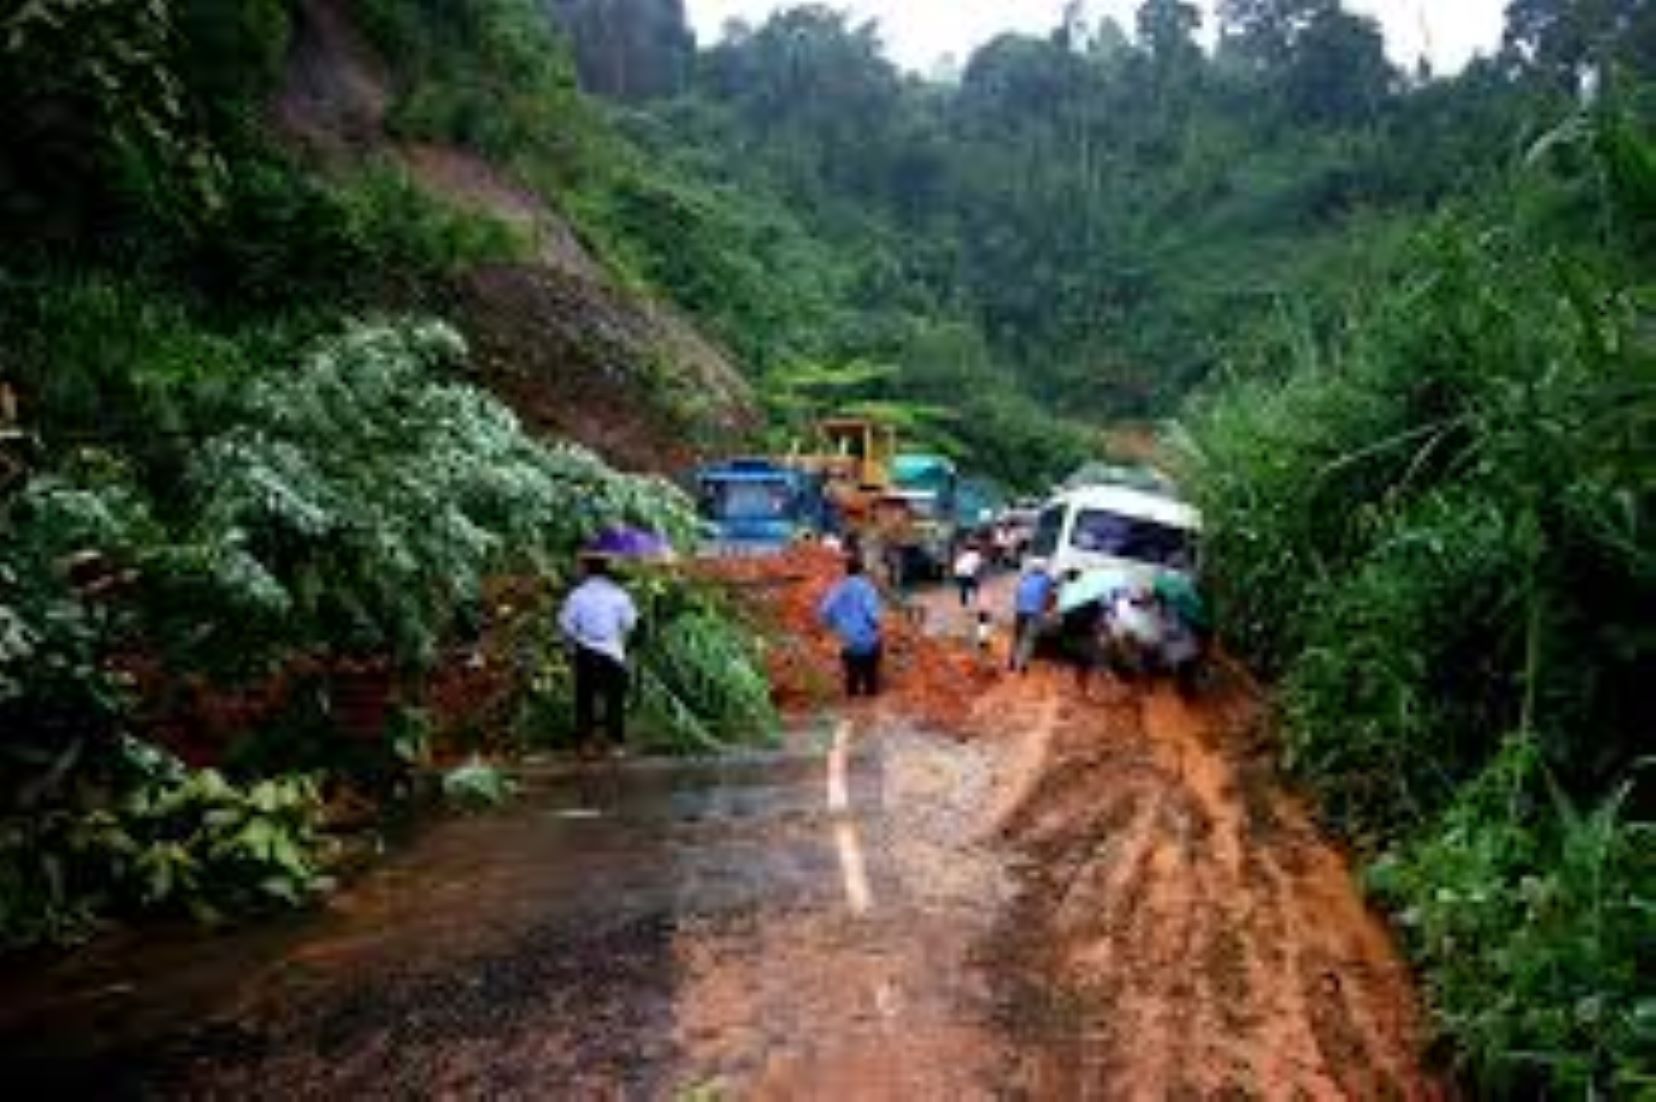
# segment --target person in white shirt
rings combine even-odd
[[[969,543],[958,554],[953,565],[952,573],[959,590],[960,604],[963,609],[975,606],[981,576],[984,566],[984,556],[975,544]]]
[[[625,706],[628,684],[626,641],[638,623],[638,613],[630,596],[612,577],[608,558],[588,554],[581,559],[584,581],[568,595],[559,616],[560,630],[573,651],[577,743],[584,751],[593,746],[598,707],[601,703],[606,738],[613,753],[624,745]]]

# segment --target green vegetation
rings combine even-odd
[[[664,295],[739,358],[783,447],[822,409],[879,410],[911,441],[1015,488],[1038,488],[1096,454],[1101,424],[1185,412],[1192,475],[1212,530],[1207,555],[1228,640],[1278,685],[1286,754],[1332,823],[1371,856],[1370,885],[1396,914],[1466,1078],[1481,1093],[1633,1096],[1656,1089],[1656,899],[1646,692],[1656,614],[1652,304],[1656,299],[1655,16],[1641,0],[1513,0],[1504,49],[1450,79],[1392,67],[1375,24],[1331,0],[1223,0],[1216,51],[1198,47],[1199,9],[1179,0],[1146,0],[1132,27],[1070,15],[1046,37],[1003,35],[936,80],[899,73],[869,27],[820,6],[794,9],[693,52],[678,0],[374,0],[348,7],[380,58],[359,58],[386,111],[337,135],[352,155],[312,160],[268,131],[272,97],[308,8],[288,0],[38,0],[0,18],[0,330],[0,935],[10,944],[75,936],[101,915],[166,910],[212,916],[304,899],[324,883],[318,806],[343,784],[399,790],[440,733],[431,688],[461,652],[508,668],[509,690],[472,742],[553,743],[567,732],[569,670],[549,618],[572,549],[598,525],[621,520],[687,532],[686,501],[663,482],[620,476],[584,450],[530,439],[502,405],[463,382],[465,343],[441,321],[385,319],[440,311],[459,272],[527,253],[515,230],[435,202],[399,169],[395,143],[433,142],[472,152],[570,218],[582,243],[629,293]],[[638,650],[640,712],[650,746],[696,750],[764,736],[775,724],[754,639],[717,594],[666,574],[636,580],[651,625]],[[647,378],[688,410],[696,392],[654,363],[620,364],[608,379]],[[449,774],[456,800],[489,804],[505,789],[487,767]],[[184,722],[209,705],[233,714],[228,733]]]
[[[423,736],[395,712],[375,731],[347,733],[339,715],[354,671],[383,667],[404,706],[417,706],[448,645],[480,629],[485,581],[506,574],[566,582],[576,548],[604,524],[634,522],[684,539],[693,526],[687,500],[665,482],[616,474],[583,449],[532,441],[498,402],[441,374],[465,349],[443,325],[359,326],[319,342],[297,369],[259,372],[231,395],[183,375],[154,397],[149,389],[179,349],[219,352],[219,384],[252,360],[253,348],[180,329],[173,314],[136,346],[155,355],[134,359],[114,381],[147,397],[176,427],[150,454],[100,442],[69,446],[7,497],[1,517],[0,710],[5,728],[7,939],[60,935],[103,910],[178,906],[203,915],[260,900],[300,901],[314,878],[314,823],[300,812],[316,801],[316,788],[282,778],[308,772],[370,786],[397,785]],[[672,750],[768,736],[776,726],[750,644],[712,605],[669,577],[647,582],[656,644],[648,649],[646,728],[653,747]],[[174,692],[194,682],[227,699],[269,692],[302,656],[323,680],[320,698],[295,685],[220,751],[242,789],[209,771],[136,775],[123,765]],[[520,736],[545,741],[568,728],[568,677],[535,687],[547,712]]]
[[[548,597],[531,612],[547,622],[579,546],[605,524],[633,523],[685,540],[694,524],[684,495],[659,479],[621,475],[581,448],[529,438],[507,408],[463,380],[466,342],[443,322],[363,319],[441,296],[449,274],[521,249],[511,230],[435,203],[386,161],[320,173],[262,128],[292,24],[281,0],[228,8],[195,0],[138,5],[51,0],[3,17],[0,101],[17,123],[0,147],[1,323],[8,337],[0,368],[0,936],[6,946],[75,939],[108,917],[176,911],[207,920],[306,900],[326,884],[325,806],[343,792],[407,793],[410,769],[443,748],[430,690],[465,650],[504,625],[486,597],[494,579],[516,579]],[[665,576],[639,583],[652,590],[646,722],[652,747],[673,751],[770,736],[775,726],[750,638],[713,598]],[[485,4],[460,39],[506,63],[489,70],[519,93],[500,133],[466,133],[467,140],[506,147],[583,112],[543,23],[526,48],[515,36],[527,7]],[[466,736],[493,748],[558,738],[569,728],[568,684],[502,669],[512,697],[541,703],[535,716]],[[408,114],[408,127],[455,128],[503,88],[488,85]],[[448,76],[465,72],[469,53],[439,37],[429,62]]]
[[[1278,676],[1289,763],[1316,787],[1329,820],[1383,855],[1371,875],[1422,962],[1442,1024],[1464,1054],[1472,1079],[1493,1093],[1635,1094],[1656,1084],[1656,1008],[1651,988],[1656,869],[1651,793],[1639,761],[1655,716],[1639,683],[1651,666],[1656,550],[1648,527],[1656,497],[1656,358],[1647,313],[1655,274],[1642,243],[1656,213],[1656,149],[1622,113],[1607,108],[1570,120],[1537,145],[1530,167],[1497,199],[1436,219],[1405,252],[1395,276],[1324,334],[1292,321],[1197,405],[1190,426],[1212,578],[1234,641]]]
[[[68,941],[81,936],[101,915],[114,911],[187,913],[201,922],[217,922],[231,914],[300,904],[326,885],[319,866],[321,796],[313,778],[296,776],[233,784],[214,769],[193,771],[153,747],[129,738],[97,755],[97,764],[60,758],[54,785],[73,773],[73,792],[60,795],[43,786],[25,790],[25,813],[0,818],[0,944],[9,946]]]

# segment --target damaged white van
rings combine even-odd
[[[1105,570],[1125,577],[1131,585],[1149,591],[1159,574],[1170,570],[1189,576],[1195,573],[1201,521],[1199,510],[1165,493],[1124,485],[1092,485],[1064,491],[1049,501],[1040,513],[1029,553],[1046,561],[1053,576],[1058,579]]]

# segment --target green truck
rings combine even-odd
[[[958,532],[956,513],[960,482],[959,472],[953,461],[941,455],[909,453],[896,455],[891,466],[892,489],[883,497],[882,512],[901,518],[899,523],[886,525],[889,550],[900,559],[902,576],[908,579],[946,576]]]

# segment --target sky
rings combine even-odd
[[[890,55],[905,68],[925,74],[946,54],[963,63],[975,47],[1007,30],[1044,34],[1057,25],[1067,0],[826,0],[829,6],[852,12],[857,17],[879,19]],[[1456,73],[1475,53],[1492,53],[1499,42],[1507,0],[1347,0],[1347,8],[1378,17],[1386,32],[1392,60],[1409,68],[1425,53],[1438,74]],[[771,12],[795,4],[789,0],[685,0],[699,42],[715,42],[727,20],[739,17],[757,25]],[[1087,7],[1093,18],[1112,14],[1130,31],[1139,0],[1088,0]],[[1214,0],[1197,0],[1210,10]]]

